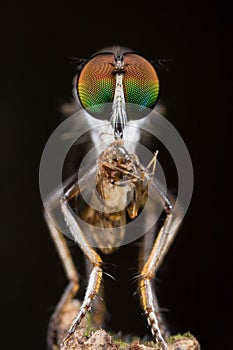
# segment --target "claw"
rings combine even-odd
[[[65,345],[69,339],[70,339],[74,332],[69,332],[65,338],[61,341],[60,346],[65,346]]]

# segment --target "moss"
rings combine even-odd
[[[119,348],[119,350],[121,350],[128,349],[130,345],[134,344],[138,344],[142,342],[141,341],[140,338],[136,337],[132,337],[134,338],[130,339],[130,343],[129,341],[127,342],[121,339],[114,339],[114,345],[115,343]],[[114,336],[112,337],[114,338]]]
[[[160,348],[159,344],[156,343],[152,341],[142,341],[137,337],[133,337],[130,342],[130,343],[121,339],[114,339],[115,338],[115,334],[110,334],[113,339],[115,345],[116,345],[118,350],[123,350],[128,349],[129,345],[133,343],[142,344],[148,347],[154,348],[155,350]],[[84,335],[87,339],[96,331],[97,331],[97,327],[93,325],[91,317],[89,313],[88,313],[86,317],[86,325]],[[167,343],[172,345],[174,343],[179,340],[181,340],[184,338],[196,339],[195,338],[190,332],[187,332],[183,334],[179,333],[175,335],[170,336],[167,340]]]
[[[114,340],[114,344],[116,344],[119,348],[119,350],[124,350],[124,348],[128,347],[129,344],[121,340]]]
[[[93,333],[97,330],[95,326],[94,328],[92,321],[90,313],[87,313],[86,318],[86,325],[84,335],[87,338],[89,338],[92,334]]]
[[[184,333],[183,337],[194,339],[195,337],[189,332],[185,332],[187,333]]]
[[[175,341],[179,340],[183,338],[188,338],[192,339],[196,338],[189,332],[185,332],[187,333],[181,334],[179,333],[168,338],[167,340],[168,344],[170,344],[174,342]]]

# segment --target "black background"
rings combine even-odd
[[[192,201],[182,227],[168,256],[168,276],[164,276],[167,290],[171,291],[168,303],[171,308],[171,319],[179,332],[190,331],[199,338],[203,350],[227,349],[232,329],[231,305],[231,264],[232,248],[230,183],[227,176],[232,157],[226,157],[230,135],[230,113],[226,103],[231,101],[231,84],[229,76],[231,70],[230,51],[232,47],[232,29],[230,12],[223,3],[203,2],[190,5],[142,2],[132,4],[121,2],[81,2],[11,3],[5,4],[2,14],[1,65],[1,139],[2,143],[1,162],[2,185],[1,196],[1,318],[3,324],[0,349],[18,348],[40,350],[45,349],[46,328],[49,317],[66,284],[65,277],[42,216],[42,205],[39,192],[38,173],[40,158],[47,139],[61,120],[59,105],[71,98],[73,67],[68,64],[67,56],[86,57],[106,45],[119,44],[133,48],[152,58],[171,58],[170,71],[161,75],[162,85],[161,98],[168,106],[167,116],[179,132],[188,147],[194,166],[195,185]]]

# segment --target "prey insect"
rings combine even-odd
[[[128,121],[134,113],[138,113],[140,117],[145,116],[145,108],[153,108],[158,99],[159,83],[157,73],[153,65],[141,56],[131,51],[115,46],[112,50],[105,50],[93,56],[90,60],[82,61],[79,74],[75,84],[75,93],[84,108],[95,117],[104,116],[108,119],[113,130],[113,140],[98,157],[95,166],[89,169],[89,175],[95,178],[95,194],[98,199],[99,209],[87,204],[80,209],[80,218],[88,224],[93,244],[90,244],[83,226],[79,223],[75,211],[69,203],[75,200],[75,206],[79,209],[82,192],[88,185],[84,177],[75,182],[68,183],[63,194],[58,193],[47,199],[51,208],[54,197],[58,197],[62,215],[72,237],[92,266],[84,298],[79,311],[69,328],[63,342],[67,342],[92,306],[94,301],[98,295],[103,279],[103,267],[106,259],[114,255],[115,251],[120,250],[124,244],[127,234],[127,224],[140,216],[141,211],[145,208],[148,197],[148,191],[151,187],[156,192],[158,200],[163,204],[163,222],[152,245],[147,260],[137,266],[138,272],[138,290],[140,302],[155,341],[159,342],[163,350],[167,349],[165,337],[168,333],[160,314],[156,295],[152,286],[152,282],[174,238],[176,230],[171,230],[171,225],[174,218],[172,203],[159,187],[154,178],[158,150],[147,165],[143,165],[135,153],[128,151],[124,139],[124,132]],[[75,296],[79,288],[80,280],[64,237],[51,218],[49,211],[45,218],[63,264],[69,283],[50,321],[48,336],[48,347],[53,347],[56,324],[60,314],[69,300]],[[105,107],[111,103],[111,112]],[[137,109],[132,109],[130,105],[135,105]]]

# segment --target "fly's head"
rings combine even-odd
[[[124,96],[124,101],[126,105],[127,120],[133,120],[145,117],[148,113],[148,108],[152,110],[158,101],[160,86],[158,73],[151,61],[136,53],[129,49],[120,47],[114,47],[102,50],[85,61],[74,80],[74,95],[88,113],[98,119],[110,119],[112,113],[111,108],[115,103],[119,96],[116,92],[117,87],[119,87],[118,79],[119,75],[123,76],[121,89]]]

